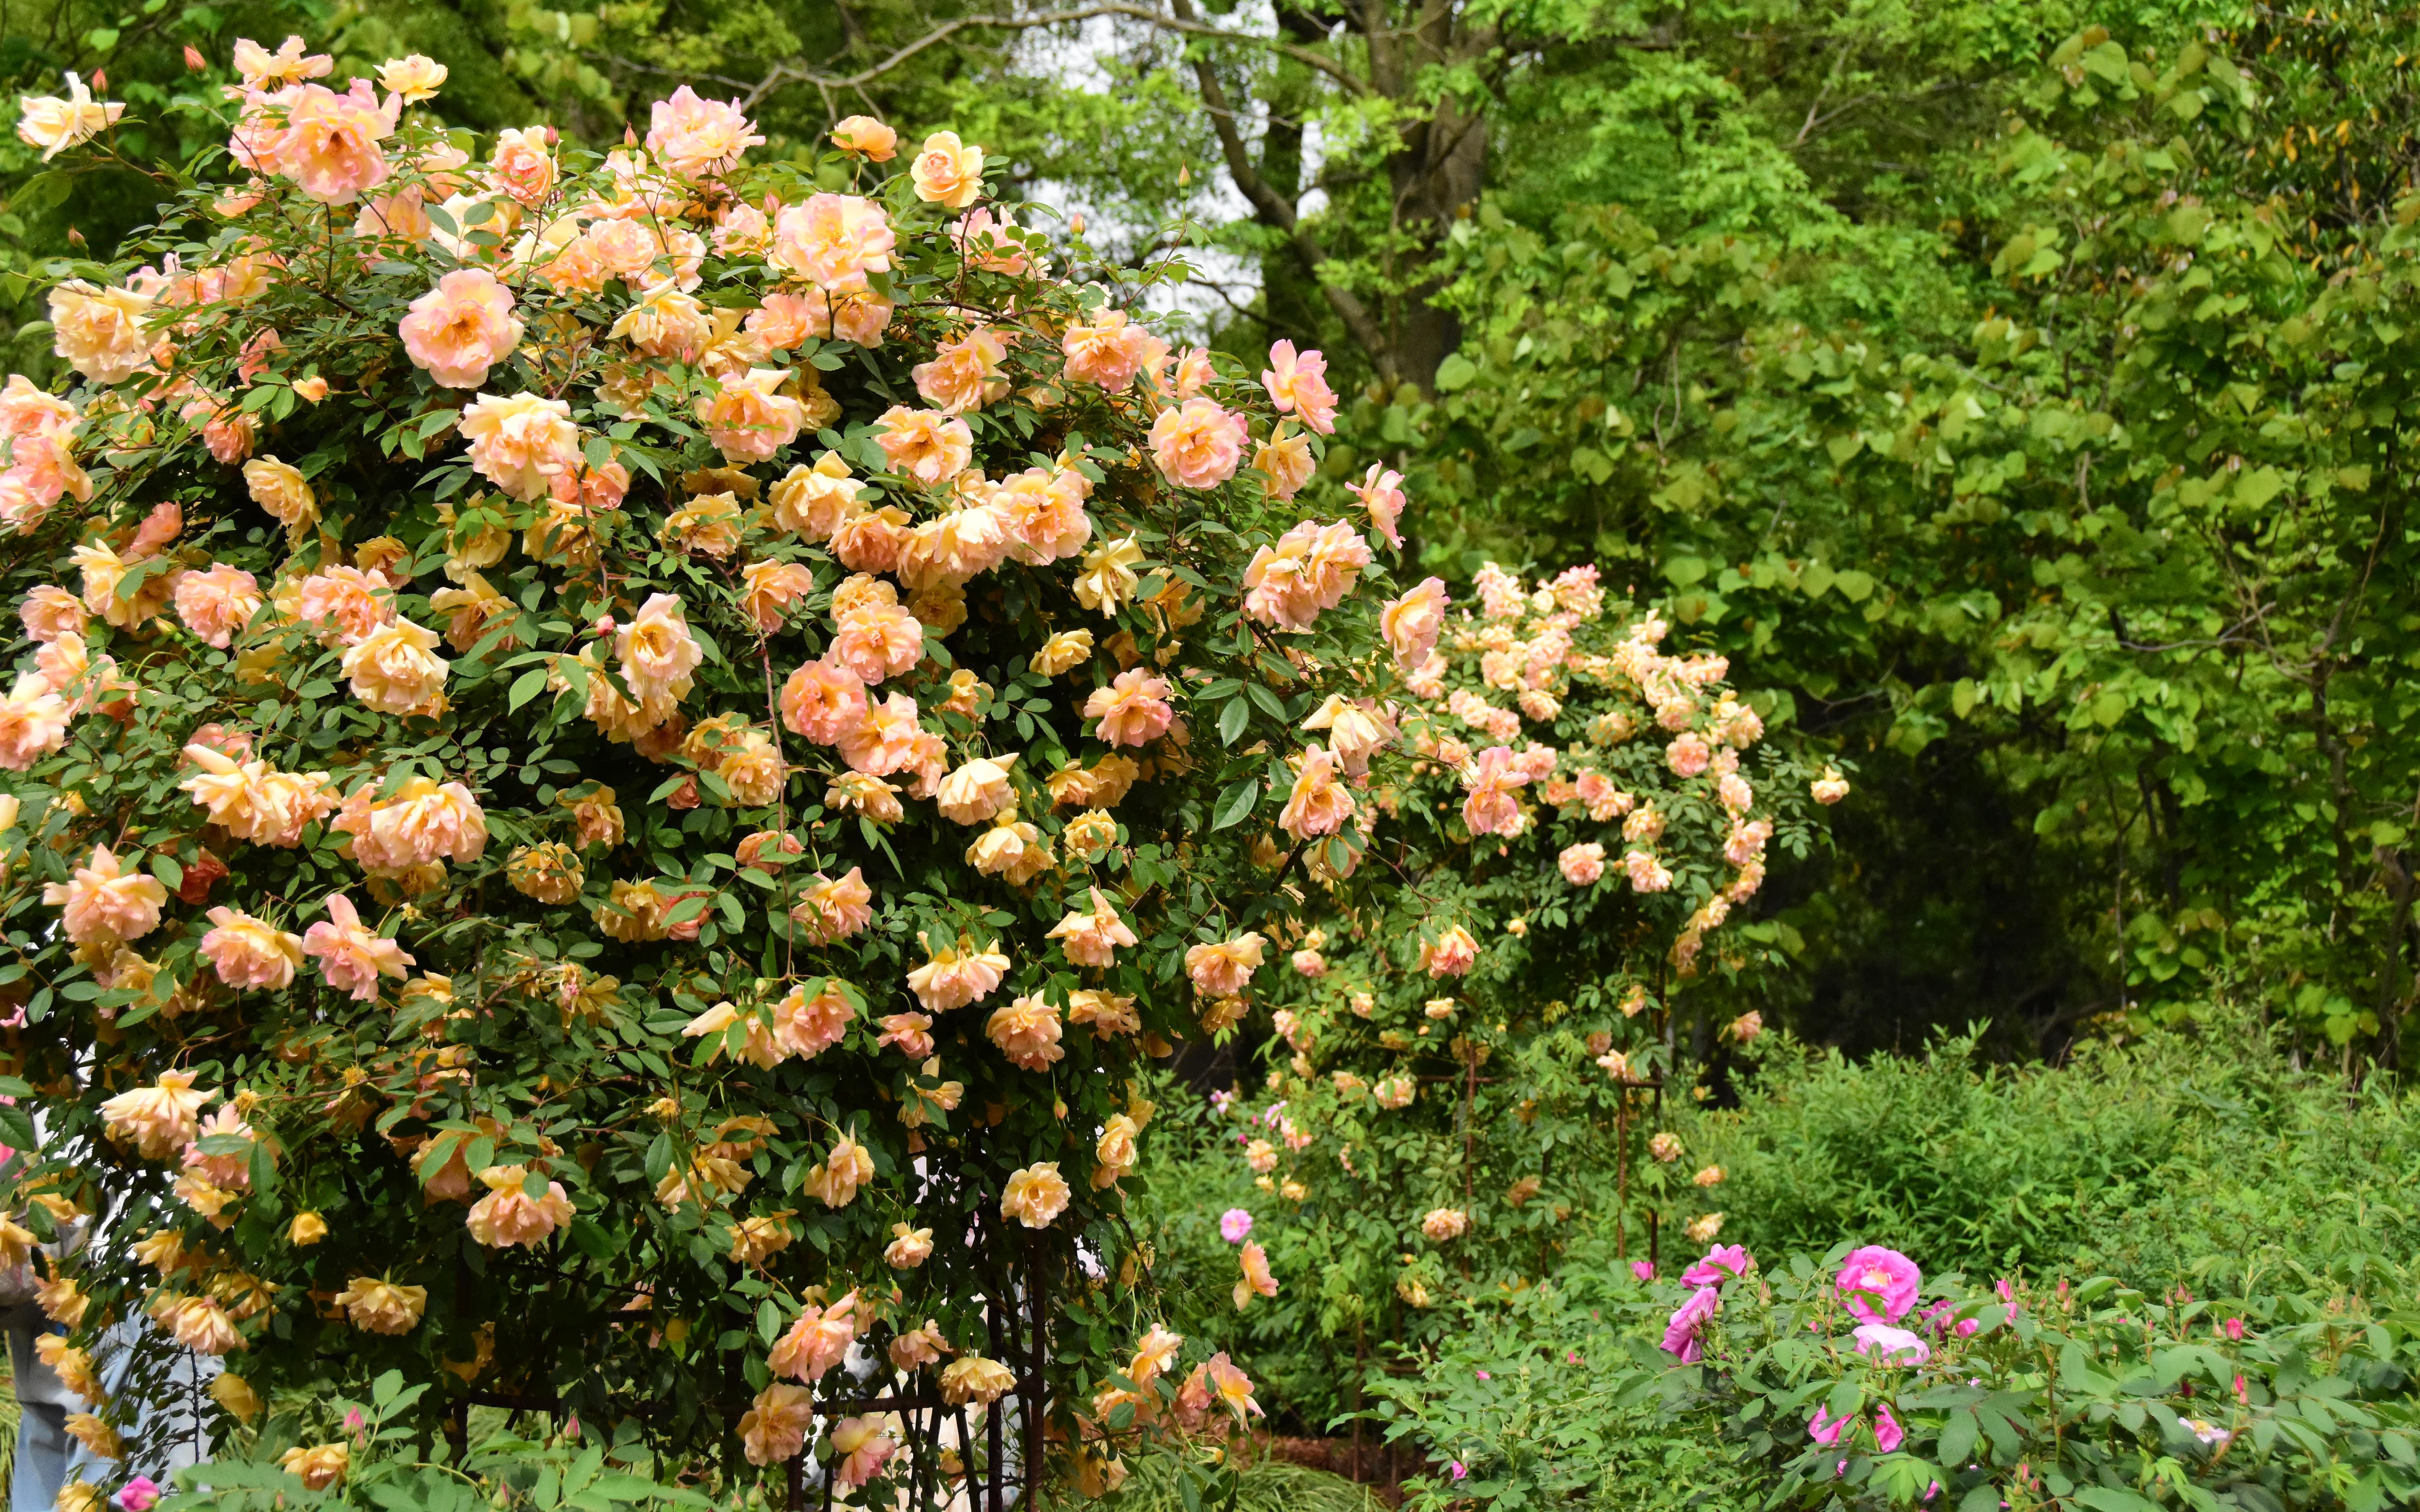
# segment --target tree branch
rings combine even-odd
[[[1327,256],[1314,235],[1302,225],[1295,204],[1269,185],[1253,163],[1236,124],[1233,110],[1210,61],[1197,58],[1192,63],[1198,87],[1218,140],[1225,163],[1235,185],[1263,218],[1286,235],[1295,255],[1352,335],[1384,375],[1395,377],[1390,347],[1374,317],[1357,296],[1321,277],[1319,270]],[[1191,21],[1190,0],[1171,0],[1181,21]]]
[[[1026,30],[1109,16],[1138,21],[1164,30],[1270,49],[1285,54],[1334,80],[1354,95],[1368,94],[1369,85],[1334,59],[1285,41],[1239,34],[1201,21],[1181,5],[1175,16],[1123,0],[1096,0],[1094,4],[1023,16],[967,16],[949,21],[858,73],[847,75],[824,74],[792,62],[779,65],[742,98],[742,107],[754,107],[766,95],[788,83],[804,83],[824,91],[856,89],[895,69],[929,49],[968,29]]]

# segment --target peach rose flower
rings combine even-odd
[[[919,764],[921,733],[916,702],[905,693],[894,693],[879,703],[869,701],[863,717],[842,732],[836,743],[843,759],[855,771],[875,777],[888,776]]]
[[[908,973],[907,982],[926,1011],[939,1013],[974,1003],[998,988],[1010,965],[1009,958],[994,947],[978,948],[964,935],[953,946],[933,949],[927,940],[928,961]]]
[[[1280,412],[1296,414],[1310,430],[1322,434],[1332,434],[1338,399],[1325,379],[1326,363],[1318,349],[1297,354],[1294,342],[1282,339],[1272,346],[1269,358],[1271,368],[1263,372],[1260,380]]]
[[[971,825],[986,823],[1015,807],[1016,794],[1007,775],[1017,757],[1013,753],[1002,757],[974,757],[945,776],[936,795],[938,812],[957,824]]]
[[[1241,1278],[1233,1289],[1232,1298],[1238,1311],[1244,1310],[1254,1296],[1273,1297],[1279,1293],[1279,1285],[1269,1268],[1264,1249],[1258,1242],[1247,1241],[1239,1253]]]
[[[100,1110],[109,1132],[117,1138],[134,1140],[140,1154],[148,1159],[166,1159],[193,1142],[197,1132],[199,1110],[219,1094],[214,1090],[195,1090],[194,1072],[171,1070],[162,1072],[155,1085],[132,1089],[105,1100]]]
[[[874,117],[858,115],[845,117],[836,124],[829,138],[832,145],[842,150],[861,156],[871,162],[878,162],[890,161],[895,156],[897,134],[895,131]]]
[[[546,127],[500,130],[489,158],[489,181],[517,203],[534,209],[544,203],[555,185],[559,172],[547,139]]]
[[[481,269],[459,269],[444,274],[432,288],[411,302],[398,329],[409,358],[443,388],[476,389],[486,381],[490,368],[504,362],[517,347],[524,332],[524,323],[514,317],[515,297],[492,273]]]
[[[1373,529],[1387,540],[1391,548],[1401,549],[1403,541],[1398,523],[1406,500],[1401,486],[1403,480],[1401,474],[1377,463],[1372,463],[1360,483],[1348,485],[1348,489],[1361,501],[1371,518]]]
[[[727,461],[739,465],[767,460],[796,440],[808,419],[804,403],[779,391],[791,376],[784,368],[756,368],[723,381],[716,394],[699,399],[697,409],[710,442],[719,448]]]
[[[29,591],[20,605],[19,617],[30,639],[39,642],[48,642],[67,634],[84,635],[89,625],[89,611],[78,596],[56,585],[41,585]]]
[[[866,720],[868,706],[863,681],[852,671],[827,658],[804,664],[791,673],[782,688],[779,701],[783,727],[817,744],[836,745]]]
[[[833,293],[865,289],[867,274],[890,271],[897,239],[883,208],[877,202],[859,196],[820,193],[797,205],[784,208],[776,218],[768,259],[775,269]],[[809,302],[822,307],[827,326],[830,318],[830,302],[811,298]]]
[[[814,1382],[845,1362],[857,1333],[857,1293],[851,1290],[828,1307],[810,1304],[774,1343],[768,1354],[768,1366],[776,1375]],[[845,1134],[833,1150],[837,1158],[845,1148],[855,1152],[845,1159],[852,1167],[863,1150]]]
[[[0,701],[0,767],[18,772],[26,771],[36,760],[62,748],[73,713],[71,706],[55,693],[38,671],[22,674],[6,699]]]
[[[1465,975],[1475,962],[1478,953],[1476,942],[1466,928],[1456,925],[1449,928],[1434,941],[1423,940],[1419,946],[1419,965],[1434,978]]]
[[[332,987],[361,1002],[376,998],[380,975],[402,979],[414,960],[391,938],[377,935],[363,924],[351,902],[343,892],[334,892],[325,900],[330,918],[312,925],[302,937],[302,952],[319,959],[323,980]]]
[[[127,107],[121,102],[97,102],[81,78],[75,72],[64,73],[69,92],[66,97],[20,97],[21,114],[17,135],[25,143],[43,149],[41,162],[51,162],[62,150],[86,141],[116,123]]]
[[[984,148],[963,144],[955,132],[943,131],[927,136],[912,163],[910,173],[918,198],[954,209],[964,209],[979,196],[983,188]]]
[[[686,179],[714,179],[735,169],[748,147],[763,145],[767,138],[756,132],[738,101],[711,101],[696,95],[690,86],[682,84],[669,100],[656,101],[651,108],[651,127],[644,140],[645,147],[667,170]]]
[[[1060,1173],[1056,1162],[1036,1164],[1012,1173],[1002,1196],[1000,1212],[1003,1218],[1014,1218],[1031,1229],[1047,1227],[1067,1209],[1071,1195],[1070,1188]]]
[[[1337,833],[1357,810],[1352,793],[1338,779],[1338,760],[1335,754],[1313,742],[1300,755],[1297,774],[1279,820],[1280,828],[1297,841]]]
[[[1559,856],[1558,865],[1566,881],[1575,886],[1590,886],[1603,875],[1606,852],[1603,845],[1595,842],[1582,842],[1567,847]]]
[[[1383,607],[1379,625],[1399,668],[1408,671],[1422,663],[1434,650],[1442,628],[1449,597],[1443,581],[1432,576]]]
[[[47,298],[54,332],[54,352],[77,371],[100,385],[115,384],[132,376],[150,360],[153,340],[144,321],[153,302],[150,297],[124,287],[103,289],[85,280],[73,279],[54,286]]]
[[[380,86],[399,97],[407,103],[420,103],[435,97],[449,76],[449,68],[424,55],[416,54],[383,63],[377,71]]]
[[[188,630],[208,644],[222,651],[229,647],[235,634],[247,626],[264,601],[254,574],[228,564],[214,562],[207,570],[187,572],[178,577],[171,596],[178,618]]]
[[[340,669],[349,679],[350,691],[367,706],[385,714],[427,713],[442,693],[449,662],[432,654],[440,640],[436,633],[405,619],[385,624],[344,651]]]
[[[1194,397],[1174,408],[1162,410],[1150,428],[1149,440],[1155,463],[1169,481],[1180,486],[1201,489],[1211,488],[1233,477],[1241,465],[1247,435],[1245,417],[1231,413],[1207,397]]]
[[[388,1335],[399,1335],[410,1332],[424,1317],[427,1294],[425,1287],[398,1285],[375,1277],[356,1276],[334,1299],[334,1305],[344,1309],[351,1325],[365,1332]]]
[[[802,1189],[833,1209],[850,1205],[861,1185],[873,1180],[876,1173],[872,1157],[864,1146],[854,1139],[853,1134],[844,1133],[828,1152],[825,1160],[810,1169]]]
[[[1081,965],[1105,969],[1114,965],[1114,949],[1135,947],[1139,940],[1098,887],[1090,888],[1090,910],[1070,911],[1045,936],[1062,941],[1062,949],[1070,962]]]
[[[794,908],[792,916],[805,926],[809,943],[825,947],[861,933],[872,922],[871,889],[862,878],[861,867],[854,867],[836,879],[819,872],[814,874],[802,890],[800,901]]]
[[[1167,700],[1171,689],[1168,679],[1137,667],[1120,673],[1109,686],[1094,689],[1081,711],[1084,718],[1098,721],[1096,737],[1113,746],[1141,747],[1168,733],[1174,714]]]
[[[803,600],[814,588],[813,570],[799,563],[762,560],[746,563],[742,569],[741,606],[760,630],[768,634],[780,628],[788,607]]]
[[[165,886],[149,874],[127,870],[109,847],[96,846],[87,864],[74,870],[69,882],[44,884],[43,903],[63,907],[62,927],[70,941],[78,945],[127,942],[144,937],[158,926],[167,895]]]
[[[811,1391],[805,1387],[774,1381],[758,1394],[737,1426],[746,1457],[751,1465],[763,1466],[783,1462],[796,1458],[803,1451],[806,1436],[814,1424],[817,1410]]]
[[[678,701],[690,691],[693,672],[704,661],[704,652],[689,629],[682,602],[676,595],[659,594],[650,596],[631,622],[616,632],[615,648],[621,670],[633,694],[644,702],[661,698]]]
[[[280,930],[252,916],[223,905],[209,910],[208,916],[213,927],[204,934],[199,949],[225,984],[238,990],[281,990],[290,985],[303,963],[302,937]]]
[[[1062,1026],[1058,1010],[1038,995],[1021,995],[992,1013],[986,1023],[985,1033],[1011,1063],[1026,1071],[1043,1072],[1065,1056],[1060,1044]]]
[[[911,476],[931,486],[945,483],[965,471],[971,461],[971,431],[964,420],[936,410],[913,410],[895,405],[880,417],[876,440],[889,460],[889,470]]]
[[[811,466],[796,466],[768,490],[775,525],[814,543],[830,540],[844,518],[861,507],[857,501],[864,486],[851,475],[847,464],[833,453],[826,452]]]
[[[1185,959],[1186,969],[1199,995],[1214,997],[1240,993],[1264,962],[1266,940],[1256,932],[1249,932],[1226,942],[1197,944],[1188,948]]]
[[[273,164],[274,170],[294,181],[306,197],[329,205],[349,205],[387,179],[391,167],[379,143],[394,131],[395,123],[377,103],[366,81],[356,81],[355,90],[340,95],[319,85],[301,85],[287,107],[286,124]]]
[[[481,394],[462,411],[458,426],[468,441],[472,468],[519,501],[533,501],[548,496],[552,479],[576,468],[580,459],[579,430],[570,418],[569,403],[525,392],[508,398]]]
[[[1005,394],[1008,386],[1001,371],[1008,350],[1002,339],[987,329],[976,328],[957,339],[938,344],[933,361],[914,366],[909,373],[919,394],[937,409],[952,414],[976,409]]]

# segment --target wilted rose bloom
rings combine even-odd
[[[1005,1365],[979,1355],[969,1355],[943,1368],[939,1383],[943,1403],[954,1406],[970,1403],[987,1404],[998,1400],[1015,1387],[1015,1377]]]
[[[876,1417],[843,1417],[834,1423],[828,1434],[833,1456],[832,1476],[838,1485],[851,1489],[861,1488],[876,1475],[899,1446],[883,1432],[883,1419]]]
[[[1390,547],[1400,549],[1404,542],[1398,523],[1406,500],[1401,486],[1403,480],[1401,474],[1377,463],[1372,463],[1360,483],[1348,486],[1349,490],[1360,500],[1371,517],[1373,528],[1388,542]]]
[[[1456,925],[1449,928],[1434,941],[1424,939],[1419,945],[1419,966],[1434,978],[1465,975],[1476,961],[1478,950],[1476,942],[1466,928]]]
[[[1696,1172],[1692,1179],[1693,1183],[1700,1188],[1710,1188],[1722,1182],[1726,1174],[1724,1168],[1718,1165],[1709,1165]]]
[[[443,388],[476,389],[486,380],[490,368],[504,362],[518,347],[525,327],[514,315],[515,303],[511,291],[486,270],[463,269],[446,272],[431,289],[412,301],[398,328],[408,356]]]
[[[349,1473],[350,1449],[347,1443],[338,1443],[288,1448],[280,1458],[281,1468],[297,1476],[308,1491],[321,1491],[344,1480]]]
[[[377,1277],[355,1276],[334,1299],[334,1305],[345,1309],[352,1325],[367,1332],[392,1335],[405,1334],[418,1324],[425,1311],[427,1294],[424,1287],[396,1285]]]
[[[816,872],[803,887],[799,903],[794,906],[793,915],[804,927],[810,944],[830,945],[861,933],[872,920],[871,890],[862,878],[861,867],[854,867],[836,879]]]
[[[96,102],[82,80],[75,72],[65,73],[69,92],[66,97],[20,97],[21,116],[17,135],[28,145],[42,148],[42,162],[53,161],[60,151],[88,140],[117,122],[126,108],[122,102]]]
[[[1254,1296],[1275,1297],[1280,1289],[1279,1284],[1270,1270],[1264,1249],[1257,1242],[1246,1241],[1239,1251],[1240,1278],[1233,1289],[1233,1301],[1238,1311],[1244,1310]]]
[[[490,1247],[538,1246],[572,1219],[573,1210],[566,1192],[560,1181],[545,1180],[542,1195],[533,1198],[527,1192],[528,1167],[519,1165],[491,1166],[478,1173],[478,1180],[490,1190],[472,1207],[465,1223],[473,1240]]]
[[[1683,1150],[1683,1143],[1677,1135],[1668,1132],[1660,1132],[1652,1135],[1649,1143],[1651,1153],[1660,1163],[1668,1164],[1678,1159]]]
[[[885,1264],[896,1269],[914,1269],[923,1264],[933,1252],[932,1228],[912,1228],[903,1221],[892,1226],[893,1240],[885,1249],[883,1257]]]
[[[815,1407],[812,1392],[806,1387],[775,1381],[759,1393],[747,1412],[743,1413],[737,1427],[748,1462],[760,1466],[783,1462],[797,1457],[804,1447],[806,1434],[814,1423]]]
[[[930,949],[927,962],[908,973],[908,983],[927,1011],[942,1012],[975,1002],[998,987],[1010,964],[1008,956],[993,947],[976,948],[970,938],[962,937],[954,945]]]
[[[985,155],[983,147],[965,145],[954,132],[944,131],[928,135],[912,162],[910,173],[918,198],[951,208],[963,209],[981,194]]]
[[[1467,1214],[1461,1210],[1447,1208],[1431,1209],[1423,1217],[1419,1225],[1423,1234],[1434,1242],[1445,1242],[1460,1237],[1466,1231],[1468,1225]]]
[[[1633,890],[1643,893],[1668,891],[1672,881],[1671,872],[1652,854],[1641,850],[1632,850],[1625,854],[1623,865]]]
[[[1055,1162],[1034,1164],[1012,1173],[1003,1193],[1001,1205],[1001,1217],[1016,1219],[1031,1229],[1047,1227],[1066,1210],[1072,1195]]]
[[[874,117],[860,115],[845,117],[835,126],[829,138],[834,147],[876,162],[888,162],[895,156],[897,137],[895,131]]]
[[[1263,963],[1266,941],[1256,931],[1222,942],[1196,944],[1187,949],[1184,964],[1198,993],[1202,995],[1216,997],[1239,993]]]
[[[315,492],[297,469],[273,457],[258,457],[246,463],[241,471],[251,498],[290,532],[298,533],[319,519],[319,509]]]
[[[235,634],[247,626],[265,600],[252,573],[222,563],[213,563],[208,569],[182,573],[176,580],[172,600],[181,624],[204,642],[223,651],[228,648]]]
[[[1711,1243],[1719,1233],[1723,1225],[1725,1215],[1720,1211],[1700,1215],[1689,1221],[1684,1227],[1684,1234],[1694,1243]]]
[[[831,1209],[852,1204],[860,1187],[873,1179],[876,1173],[871,1154],[850,1133],[844,1133],[827,1152],[826,1159],[811,1168],[802,1189]]]

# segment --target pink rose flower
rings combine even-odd
[[[1677,1357],[1681,1364],[1696,1364],[1701,1357],[1700,1334],[1704,1325],[1719,1308],[1720,1299],[1716,1288],[1705,1287],[1692,1291],[1688,1299],[1670,1315],[1660,1348]]]
[[[1279,411],[1295,413],[1309,429],[1321,434],[1333,434],[1338,399],[1324,378],[1326,365],[1322,352],[1313,350],[1297,354],[1293,341],[1281,339],[1270,348],[1271,368],[1261,375],[1261,381]]]
[[[1710,1249],[1702,1258],[1684,1271],[1682,1279],[1684,1284],[1695,1286],[1717,1286],[1726,1279],[1745,1275],[1753,1263],[1743,1245],[1718,1245]]]
[[[1195,397],[1160,413],[1154,423],[1149,437],[1155,463],[1169,481],[1180,486],[1200,489],[1211,488],[1233,477],[1241,465],[1247,435],[1245,418],[1227,411],[1208,397]]]
[[[1836,1284],[1848,1311],[1864,1322],[1895,1324],[1916,1304],[1921,1287],[1921,1272],[1911,1258],[1897,1251],[1869,1244],[1854,1251],[1845,1257]]]
[[[735,168],[747,148],[763,144],[767,139],[756,132],[737,100],[722,102],[705,100],[685,84],[668,100],[655,102],[651,109],[651,125],[644,145],[668,171],[690,179],[714,179]]]
[[[1083,708],[1082,717],[1098,721],[1097,737],[1111,746],[1141,747],[1168,733],[1174,714],[1167,699],[1171,687],[1168,680],[1139,667],[1121,672],[1109,687],[1094,688]]]

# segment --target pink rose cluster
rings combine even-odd
[[[1741,1245],[1715,1246],[1683,1273],[1682,1281],[1693,1288],[1687,1299],[1670,1315],[1660,1347],[1684,1364],[1696,1364],[1702,1356],[1702,1335],[1706,1325],[1720,1308],[1722,1285],[1730,1280],[1745,1276],[1754,1269],[1754,1260]]]

